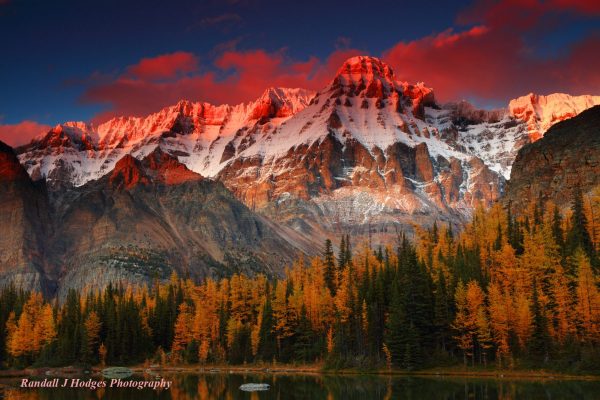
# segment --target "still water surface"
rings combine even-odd
[[[370,376],[308,375],[231,374],[218,373],[214,374],[182,374],[163,377],[173,382],[170,389],[160,391],[149,389],[119,389],[103,388],[92,391],[87,389],[18,389],[18,381],[0,382],[0,400],[114,400],[129,399],[133,400],[162,399],[204,400],[221,399],[227,400],[248,399],[252,400],[267,399],[288,400],[301,399],[352,400],[357,399],[456,400],[460,399],[479,400],[546,399],[558,400],[567,399],[600,399],[600,381],[547,380],[543,381],[515,380],[469,379],[441,377],[428,378],[399,376],[393,377],[369,375]],[[239,386],[245,383],[267,383],[271,385],[270,390],[250,393],[240,391]],[[136,380],[145,378],[135,376]]]

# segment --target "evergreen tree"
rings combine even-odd
[[[564,254],[564,235],[562,227],[562,217],[558,208],[555,206],[553,211],[552,224],[552,235],[555,242],[558,246],[561,254]]]
[[[537,360],[547,361],[549,356],[550,338],[548,331],[547,321],[539,300],[539,296],[537,286],[534,279],[533,286],[532,304],[533,324],[532,333],[528,347],[531,355]]]
[[[431,237],[430,239],[433,244],[437,244],[439,240],[439,234],[438,230],[437,221],[434,221],[434,222],[431,233]]]
[[[567,233],[566,246],[570,255],[574,254],[577,248],[581,248],[589,258],[593,258],[593,245],[588,230],[588,221],[584,210],[583,197],[580,187],[578,186],[574,189],[572,202],[571,206],[572,214],[570,222],[570,229]]]
[[[448,223],[447,231],[446,231],[448,243],[452,244],[454,240],[454,234],[451,223]]]
[[[307,316],[306,308],[303,304],[297,326],[295,328],[294,337],[293,352],[295,361],[309,362],[314,360],[315,346],[315,336]]]
[[[57,348],[59,360],[63,363],[72,363],[78,360],[81,353],[83,337],[83,333],[80,297],[74,289],[70,289],[67,295],[66,302],[62,309],[62,313],[58,327],[58,341]]]
[[[272,360],[276,353],[276,342],[272,331],[274,324],[273,317],[273,313],[270,296],[267,295],[264,307],[263,306],[262,318],[259,335],[260,339],[259,340],[258,356],[264,361],[268,361]]]
[[[500,223],[498,223],[497,228],[497,232],[496,239],[494,243],[494,249],[495,251],[499,251],[502,247],[503,240],[502,233],[502,229]]]
[[[404,354],[406,350],[406,346],[407,342],[406,337],[406,331],[407,323],[406,312],[399,287],[398,282],[394,281],[392,284],[391,289],[389,315],[386,326],[385,344],[391,353],[392,357],[392,362],[397,366],[402,366],[404,361]]]
[[[350,241],[350,237],[347,233],[345,243],[345,253],[344,255],[345,265],[347,265],[352,262],[352,254]]]
[[[338,271],[340,272],[345,268],[347,260],[346,259],[347,252],[346,249],[346,240],[345,235],[342,235],[339,248],[338,259]]]
[[[324,269],[324,276],[325,282],[330,291],[331,295],[335,295],[336,285],[336,280],[335,261],[332,246],[331,240],[326,239],[325,244],[325,248],[323,257]]]
[[[447,343],[450,336],[449,328],[452,321],[450,301],[444,275],[441,270],[439,271],[434,293],[434,318],[433,322],[436,332],[438,347],[445,351],[447,347]]]

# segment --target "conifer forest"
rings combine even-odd
[[[324,242],[321,256],[291,264],[281,279],[254,276],[234,275],[225,279],[196,282],[176,276],[145,286],[112,285],[101,291],[70,291],[64,300],[44,299],[41,294],[6,288],[0,291],[0,363],[3,367],[52,366],[79,364],[95,365],[144,363],[217,365],[255,363],[323,364],[327,369],[363,368],[415,370],[435,366],[458,366],[485,368],[543,368],[567,371],[597,371],[600,365],[600,292],[598,284],[600,196],[584,196],[577,190],[568,209],[561,211],[550,202],[537,202],[518,214],[509,205],[475,210],[472,222],[457,230],[438,222],[429,229],[415,228],[415,234],[398,236],[394,242],[381,247],[365,243],[352,246],[352,238],[346,235]]]

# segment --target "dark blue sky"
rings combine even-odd
[[[350,38],[352,46],[378,53],[400,40],[418,38],[451,25],[457,11],[464,5],[459,2],[445,2],[443,7],[420,6],[413,2],[390,1],[371,3],[363,1],[325,2],[296,1],[284,2],[258,1],[86,1],[14,1],[0,7],[0,44],[3,56],[0,65],[0,112],[3,116],[3,123],[16,123],[25,119],[51,124],[73,119],[90,119],[100,108],[96,105],[82,106],[78,100],[85,87],[85,81],[94,73],[113,74],[143,58],[180,50],[192,52],[199,55],[201,63],[209,63],[219,45],[235,39],[238,49],[259,48],[274,51],[285,47],[291,57],[303,59],[311,55],[325,57],[339,46],[341,37]]]
[[[526,57],[538,60],[570,58],[570,46],[586,40],[598,32],[598,8],[583,1],[590,9],[566,10],[560,7],[544,8],[533,26],[513,28],[507,23],[501,27],[490,13],[470,18],[457,18],[469,10],[478,10],[473,1],[328,1],[322,2],[300,1],[277,2],[264,0],[196,1],[34,1],[0,0],[0,46],[2,53],[0,64],[0,125],[16,124],[25,120],[51,125],[68,120],[89,120],[101,112],[114,107],[114,100],[108,99],[101,105],[86,95],[91,87],[110,85],[142,59],[180,51],[194,54],[200,66],[190,75],[197,76],[216,70],[218,81],[231,72],[215,68],[215,60],[227,49],[242,53],[259,49],[269,54],[283,54],[287,64],[307,61],[312,55],[322,64],[336,51],[350,48],[378,56],[389,54],[389,58],[407,63],[416,57],[420,65],[429,66],[421,59],[433,59],[443,34],[448,28],[453,30],[446,35],[459,34],[477,26],[490,26],[496,38],[505,29],[506,35],[519,42],[520,53],[529,52]],[[506,100],[504,93],[495,96],[475,90],[456,93],[479,101],[483,105],[500,104]],[[432,72],[424,75],[453,97],[457,89]],[[426,53],[402,48],[391,51],[398,43],[411,43],[426,48]],[[426,70],[445,68],[444,58],[440,58],[435,65]],[[213,99],[209,93],[198,93],[196,100]],[[452,53],[470,55],[469,50],[458,48]],[[471,41],[467,34],[457,40]],[[402,69],[393,64],[399,76]],[[520,93],[526,93],[531,89],[523,87]],[[418,75],[411,70],[407,77]],[[443,41],[448,47],[452,39]],[[534,89],[541,84],[535,80]],[[516,38],[511,29],[519,32]],[[492,9],[491,14],[502,12]],[[547,27],[539,30],[540,23]]]

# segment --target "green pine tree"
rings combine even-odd
[[[326,238],[325,244],[325,248],[323,256],[324,268],[324,274],[325,282],[330,291],[332,295],[335,295],[336,289],[336,281],[335,260],[331,240]]]

